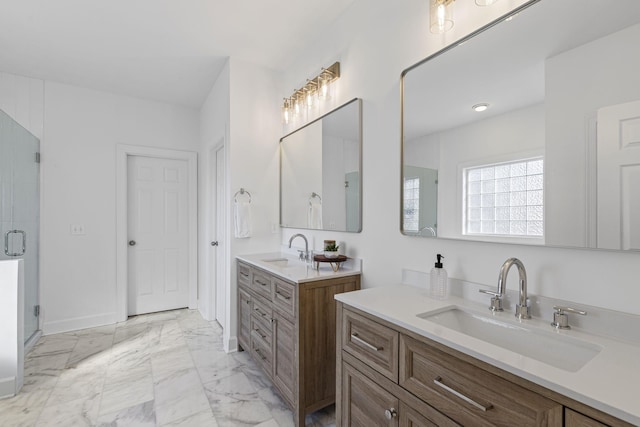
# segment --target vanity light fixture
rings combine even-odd
[[[283,120],[284,124],[288,124],[290,120],[291,112],[292,114],[291,107],[291,103],[290,99],[284,98],[284,103],[282,109],[283,116]]]
[[[439,34],[443,33],[452,29],[454,24],[453,17],[453,4],[455,0],[430,0],[430,30],[432,33]]]
[[[487,103],[480,103],[472,106],[472,110],[473,110],[476,112],[481,112],[485,111],[489,108],[489,104]]]
[[[340,63],[336,62],[326,68],[322,68],[319,74],[308,80],[302,88],[294,90],[293,94],[289,98],[285,98],[282,109],[283,113],[283,123],[288,124],[291,116],[300,114],[304,105],[311,109],[317,100],[324,100],[330,98],[330,91],[331,84],[340,77]]]

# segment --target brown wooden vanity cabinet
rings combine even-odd
[[[573,400],[473,358],[354,308],[338,303],[337,310],[338,319],[337,360],[338,377],[336,414],[337,424],[344,427],[357,426],[508,426],[592,427],[631,425]]]
[[[355,275],[312,281],[299,284],[291,282],[252,265],[239,261],[237,265],[238,301],[238,341],[241,348],[249,352],[258,365],[262,368],[294,412],[294,420],[297,426],[304,426],[305,415],[335,403],[336,379],[336,307],[335,294],[360,289],[360,275]]]

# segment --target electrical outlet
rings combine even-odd
[[[72,224],[71,227],[70,225],[71,235],[85,235],[85,226],[82,224]]]

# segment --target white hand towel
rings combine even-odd
[[[247,238],[251,237],[251,203],[248,201],[236,201],[234,210],[235,224],[235,238]]]
[[[308,213],[308,227],[311,229],[322,229],[322,203],[310,203]]]

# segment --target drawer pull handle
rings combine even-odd
[[[446,385],[442,382],[442,378],[438,376],[433,380],[434,384],[438,386],[475,407],[485,412],[494,406],[490,404],[485,406],[477,402],[461,393]]]
[[[263,361],[267,359],[266,358],[260,351],[260,349],[255,349],[255,351],[260,357]]]
[[[240,272],[240,273],[243,277],[247,277],[248,278],[249,276],[250,275],[244,272]]]
[[[276,291],[276,297],[287,301],[291,299],[291,297],[290,296],[286,296],[282,294],[278,291]]]
[[[261,282],[261,281],[256,279],[255,282],[262,286],[267,286],[267,283]]]
[[[257,328],[254,328],[254,332],[255,330],[261,338],[265,339],[267,336],[262,334],[261,330]]]
[[[383,349],[383,347],[377,347],[364,340],[359,337],[357,333],[352,333],[351,336],[352,339],[370,349],[374,351],[379,351]]]
[[[262,312],[257,308],[255,308],[254,311],[256,311],[261,317],[265,317],[266,315],[267,314]]]

